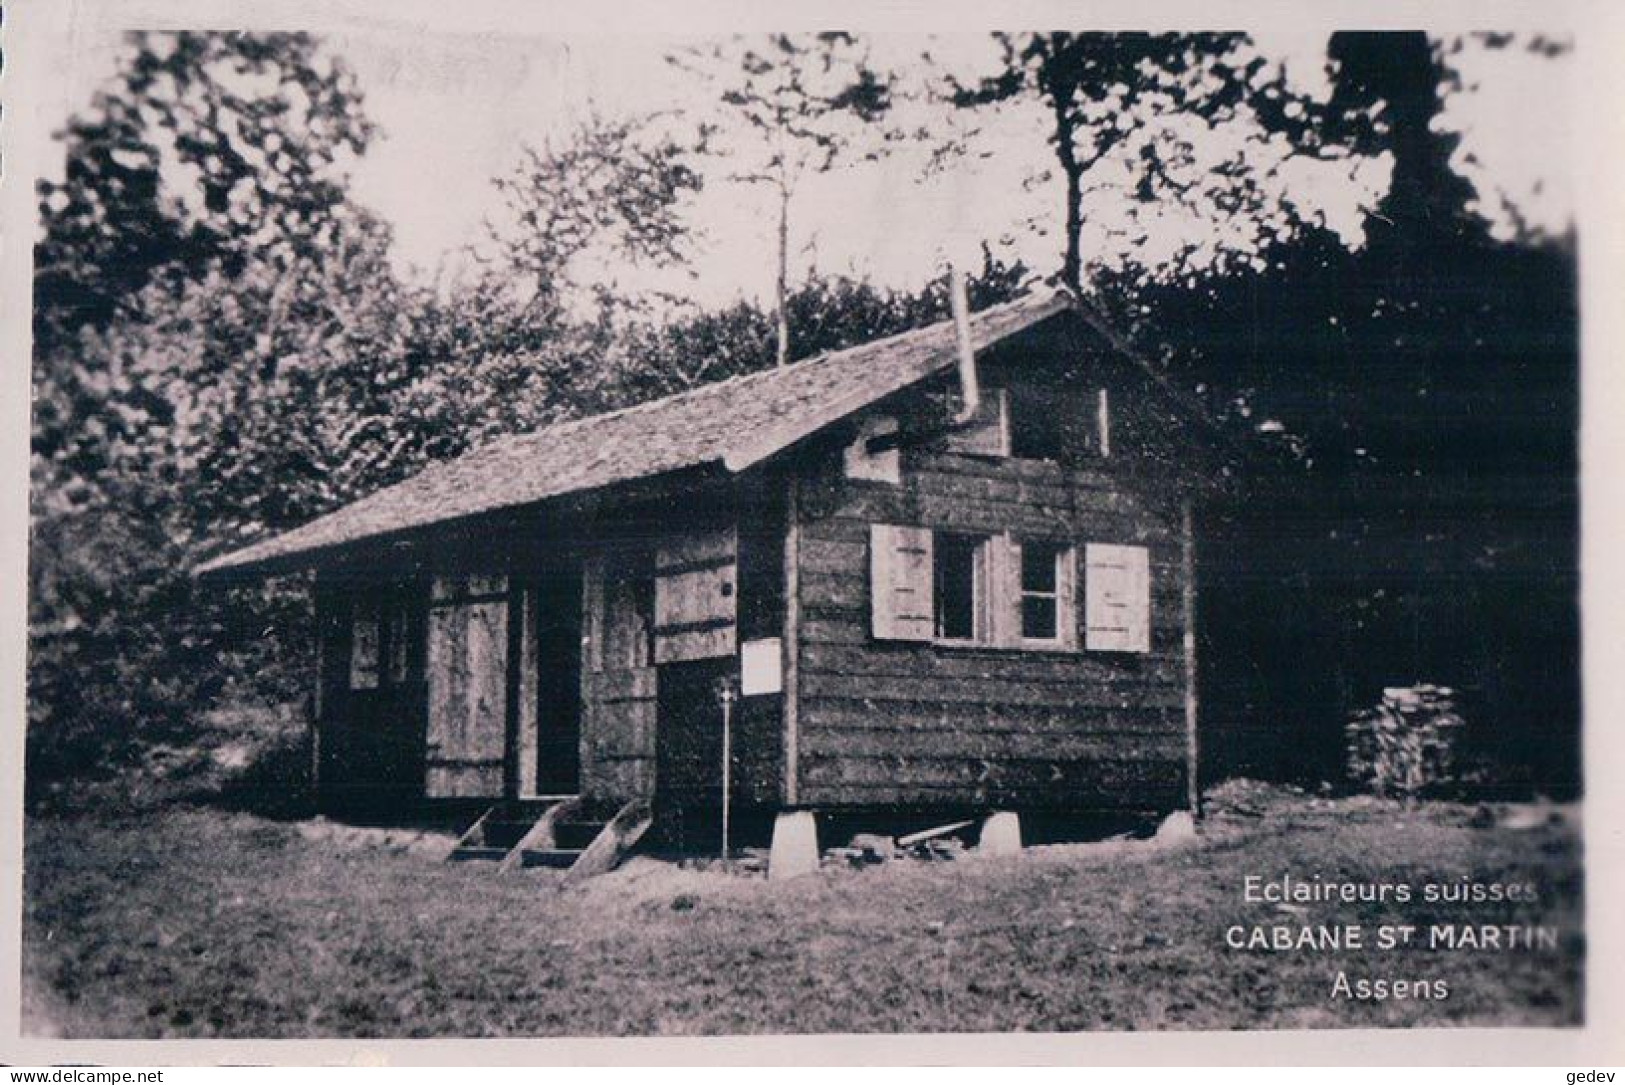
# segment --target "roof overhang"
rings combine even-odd
[[[397,505],[416,500],[428,508],[408,508],[406,515],[373,516],[381,507],[390,514],[391,492],[435,491],[431,474],[461,482],[465,467],[494,448],[486,447],[427,468],[414,477],[289,531],[208,560],[193,570],[200,579],[276,575],[346,559],[346,555],[372,554],[466,526],[586,500],[621,500],[647,487],[675,484],[677,479],[746,472],[859,411],[955,366],[957,353],[951,322],[947,321],[773,370],[727,381],[610,414],[590,417],[515,438],[526,450],[518,459],[498,453],[497,469],[522,470],[551,448],[586,442],[582,455],[592,454],[591,439],[572,427],[613,423],[641,438],[643,426],[657,432],[664,420],[669,440],[686,419],[690,424],[736,405],[740,396],[797,404],[793,411],[766,411],[766,422],[695,442],[693,435],[680,463],[668,459],[649,469],[589,480],[540,474],[540,484],[516,500],[494,500],[487,506],[460,500],[462,490],[437,492],[458,511],[438,516],[421,492],[395,498]],[[1075,313],[1108,347],[1145,371],[1158,388],[1193,420],[1218,429],[1194,398],[1183,394],[1107,326],[1089,305],[1063,290],[1051,289],[981,311],[972,317],[972,345],[978,355],[1064,313]],[[826,373],[845,373],[828,395],[809,395]]]

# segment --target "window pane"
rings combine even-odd
[[[363,614],[357,613],[352,625],[352,644],[350,672],[350,688],[355,690],[374,689],[379,685],[380,651],[380,623],[376,614]]]
[[[974,639],[976,630],[975,566],[979,540],[972,537],[953,535],[938,535],[934,543],[936,628],[937,636],[949,639]]]
[[[1058,547],[1045,543],[1023,541],[1021,548],[1021,579],[1023,592],[1030,592],[1052,594],[1057,590],[1057,563]]]
[[[1024,596],[1022,603],[1022,634],[1024,638],[1031,639],[1053,640],[1058,638],[1056,601],[1052,596]]]
[[[1020,386],[1012,390],[1010,403],[1011,453],[1015,458],[1049,460],[1062,459],[1063,445],[1062,424],[1068,413],[1068,406],[1060,402],[1052,389],[1041,386]]]
[[[388,680],[391,684],[400,685],[409,681],[411,664],[410,638],[411,632],[408,623],[408,613],[405,607],[397,607],[392,610],[389,632],[389,657]]]

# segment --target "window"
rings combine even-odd
[[[1075,387],[1045,383],[1020,384],[1009,390],[1009,455],[1017,459],[1044,460],[1063,463],[1084,461],[1091,457],[1111,457],[1111,410],[1107,388],[1098,388],[1093,395]]]
[[[1061,568],[1065,549],[1055,543],[1026,540],[1020,544],[1020,621],[1021,637],[1025,640],[1058,642],[1061,638]]]
[[[982,640],[982,622],[978,620],[981,600],[982,554],[986,540],[978,537],[958,534],[936,533],[933,542],[934,563],[933,568],[934,634],[938,639],[971,641]]]
[[[409,683],[421,668],[422,637],[421,622],[414,620],[414,609],[405,602],[391,601],[383,605],[369,600],[355,603],[351,618],[349,662],[349,689],[356,691],[377,690],[385,686],[401,686]]]
[[[382,652],[382,624],[376,611],[365,611],[358,608],[354,615],[352,627],[349,686],[353,690],[369,690],[378,688],[380,681],[380,664]]]
[[[1021,385],[1011,390],[1010,431],[1010,456],[1021,459],[1059,461],[1063,459],[1067,436],[1067,403],[1050,388],[1044,386]]]
[[[873,524],[870,531],[872,636],[879,641],[938,642],[946,645],[1061,651],[1079,647],[1077,549],[1067,540],[947,532],[912,526]]]

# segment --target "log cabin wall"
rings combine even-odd
[[[1149,458],[1121,446],[1109,459],[1076,447],[1066,463],[1013,458],[987,446],[984,435],[903,445],[894,464],[853,470],[852,445],[810,457],[798,504],[797,804],[819,808],[892,805],[1070,810],[1169,809],[1185,804],[1187,741],[1181,520],[1177,490],[1146,469]],[[1072,570],[1057,645],[1037,649],[1000,624],[1023,621],[1019,606],[1006,607],[975,635],[994,644],[944,644],[928,610],[877,630],[875,545],[931,538],[996,540],[979,572],[984,596],[995,581],[1018,588],[1021,540],[1062,547]],[[1089,568],[1096,555],[1118,555],[1100,543],[1142,552],[1149,576],[1149,627],[1142,646],[1127,634],[1090,626],[1106,570]],[[988,414],[1031,398],[1015,379],[992,370]],[[891,409],[905,433],[918,426],[918,404]],[[870,414],[850,427],[858,435],[897,427]],[[1068,401],[1080,412],[1096,408],[1093,394]],[[1112,395],[1128,397],[1135,389],[1118,381]],[[1081,434],[1090,431],[1087,416],[1074,419]]]
[[[317,767],[322,794],[334,807],[400,805],[427,799],[482,801],[576,790],[577,737],[567,729],[567,748],[560,750],[539,711],[547,702],[544,679],[555,676],[559,668],[537,667],[550,645],[537,640],[557,623],[546,619],[580,617],[579,552],[571,534],[530,516],[488,520],[436,533],[399,546],[358,553],[318,577],[322,664],[317,709]],[[580,635],[572,635],[563,638],[562,651],[580,653]],[[563,594],[568,605],[550,610]]]
[[[568,517],[535,514],[462,526],[426,539],[408,555],[375,553],[318,581],[322,674],[317,693],[318,768],[324,788],[347,806],[373,795],[395,802],[440,798],[490,799],[577,791],[604,805],[660,795],[670,804],[711,809],[719,805],[720,719],[712,684],[723,675],[738,676],[740,646],[781,636],[783,620],[784,480],[754,476],[745,480],[681,491]],[[732,793],[736,807],[776,805],[782,793],[782,694],[747,695],[734,707]],[[557,680],[570,669],[549,664],[548,653],[578,652],[570,678],[579,731],[568,754],[571,773],[560,775],[565,753],[547,742],[565,696]],[[678,767],[660,790],[659,759],[663,732]],[[660,629],[658,583],[663,566],[673,628]],[[574,636],[543,636],[550,627],[565,625],[572,610],[580,621]]]
[[[377,812],[400,807],[422,797],[426,709],[423,584],[407,570],[394,578],[345,570],[321,574],[314,585],[318,659],[314,720],[313,780],[323,809]]]
[[[778,805],[784,802],[784,695],[782,687],[784,615],[786,606],[784,552],[786,533],[786,479],[771,474],[743,479],[736,490],[739,528],[739,638],[741,654],[752,645],[769,652],[776,648],[779,659],[779,691],[752,693],[748,684],[740,699],[734,746],[732,797],[741,807]],[[737,673],[742,667],[738,656],[732,663]]]
[[[721,718],[714,692],[717,679],[738,675],[741,646],[781,636],[783,617],[783,480],[752,477],[725,488],[676,496],[622,512],[594,524],[584,552],[584,665],[582,679],[582,788],[587,798],[607,803],[637,798],[656,800],[665,808],[713,810],[720,805]],[[738,807],[775,804],[782,794],[782,694],[745,695],[733,707],[731,794]]]

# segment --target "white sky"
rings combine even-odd
[[[326,36],[329,47],[353,67],[381,134],[354,172],[354,194],[394,226],[400,268],[425,277],[443,265],[458,266],[457,250],[479,239],[483,221],[500,206],[490,181],[517,162],[519,144],[562,132],[592,108],[609,115],[664,108],[695,117],[712,102],[707,88],[663,60],[683,39],[641,34],[548,36],[510,33],[407,30],[374,23]],[[938,273],[943,255],[973,263],[984,239],[1048,272],[1058,264],[1059,180],[1024,185],[1036,172],[1053,169],[1043,114],[1030,108],[1007,110],[984,130],[972,155],[942,175],[923,181],[921,147],[807,180],[794,203],[794,274],[846,271],[892,285],[913,286]],[[1559,233],[1572,223],[1570,58],[1545,59],[1515,49],[1490,53],[1470,46],[1457,58],[1469,89],[1449,99],[1442,124],[1465,135],[1458,161],[1489,198],[1485,209],[1497,219],[1503,192],[1537,226]],[[727,180],[727,164],[716,163],[688,216],[701,235],[693,260],[682,271],[621,270],[622,282],[662,286],[709,305],[770,290],[774,255],[772,206],[767,191]],[[1343,167],[1293,161],[1279,183],[1323,211],[1330,226],[1357,241],[1363,214],[1387,182],[1384,162],[1351,179]],[[40,105],[47,132],[83,106],[111,68],[117,40],[107,33],[82,32],[63,44],[67,77]],[[987,45],[983,34],[940,38],[892,34],[874,38],[877,61],[907,60],[926,47],[953,63],[969,64]],[[1294,80],[1311,85],[1320,80],[1325,34],[1256,35],[1261,53],[1286,62]],[[1087,210],[1086,258],[1112,262],[1122,221],[1118,202],[1108,196]],[[1152,255],[1193,239],[1209,246],[1223,234],[1211,223],[1169,208],[1148,243]],[[1228,145],[1221,133],[1198,141],[1217,155]],[[52,173],[60,170],[60,147],[43,158]]]
[[[480,234],[482,220],[497,209],[489,178],[512,164],[517,144],[560,130],[592,108],[610,114],[672,108],[694,116],[712,108],[713,91],[663,58],[686,42],[657,36],[542,38],[384,33],[331,39],[332,46],[351,61],[384,134],[356,174],[356,193],[397,225],[400,262],[426,268]],[[863,162],[804,179],[792,208],[793,275],[815,264],[823,271],[868,275],[881,283],[913,286],[938,273],[943,256],[975,265],[984,239],[1044,272],[1058,264],[1059,243],[1053,235],[1062,200],[1059,177],[1034,185],[1030,178],[1054,167],[1044,110],[1031,106],[1005,110],[985,123],[970,155],[939,176],[922,178],[926,147],[905,147],[880,162]],[[693,261],[681,271],[632,277],[713,303],[769,291],[773,276],[775,216],[769,191],[728,180],[728,166],[716,163],[690,215],[703,237]],[[939,36],[889,34],[872,39],[876,63],[904,70],[928,47],[936,59],[969,70],[991,52],[986,34]],[[1383,171],[1369,172],[1362,185],[1347,185],[1343,169],[1299,167],[1298,185],[1322,188],[1329,219],[1357,239],[1360,206],[1379,195]],[[1086,252],[1109,262],[1121,219],[1113,200],[1090,208]],[[1294,71],[1317,79],[1324,36],[1273,39],[1263,47],[1293,62]],[[1171,214],[1169,225],[1155,234],[1150,250],[1213,232],[1211,225]]]

